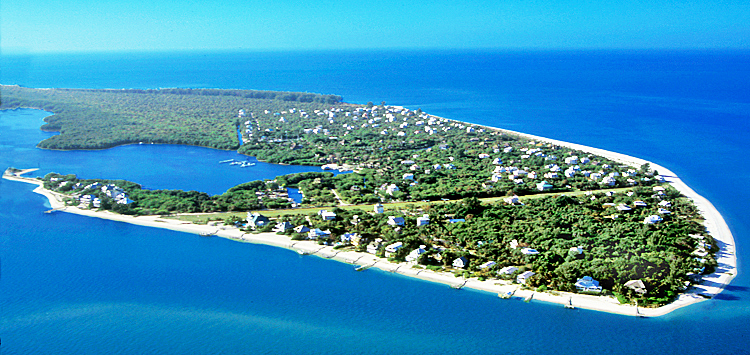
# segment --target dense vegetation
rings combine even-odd
[[[38,108],[55,113],[45,119],[43,130],[61,132],[37,144],[40,148],[55,149],[102,149],[124,144],[139,143],[160,143],[196,145],[220,149],[237,149],[240,143],[236,134],[239,123],[238,114],[239,109],[251,110],[279,106],[294,102],[300,106],[315,109],[340,102],[340,96],[300,93],[287,93],[245,90],[191,89],[133,90],[33,89],[15,86],[1,86],[0,110],[22,107]]]

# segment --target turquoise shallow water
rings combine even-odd
[[[313,353],[322,354],[441,353],[494,354],[579,353],[581,345],[604,354],[746,353],[746,336],[750,335],[749,279],[743,271],[749,224],[744,212],[750,196],[746,188],[750,169],[744,162],[750,147],[750,111],[749,56],[747,52],[417,52],[190,53],[65,55],[3,58],[2,83],[39,87],[217,87],[305,91],[342,94],[347,101],[399,104],[451,118],[492,125],[617,151],[652,160],[674,171],[721,210],[736,238],[741,273],[720,297],[653,319],[639,319],[581,310],[571,311],[539,302],[503,301],[479,291],[461,290],[372,270],[356,274],[351,266],[270,247],[190,235],[65,214],[42,214],[47,201],[22,183],[0,180],[0,333],[2,354],[47,353],[177,353]],[[32,167],[87,177],[127,178],[150,188],[178,188],[220,193],[239,182],[316,168],[259,164],[252,168],[232,169],[216,162],[235,157],[237,153],[182,146],[134,145],[93,152],[59,152],[34,149],[34,144],[48,135],[37,129],[45,113],[31,109],[0,113],[0,166]]]

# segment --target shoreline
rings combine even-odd
[[[700,302],[718,295],[737,274],[737,263],[733,236],[724,219],[711,202],[698,194],[671,171],[657,164],[638,158],[610,151],[509,130],[480,125],[476,125],[484,128],[569,148],[601,156],[617,162],[637,167],[647,163],[656,170],[674,187],[694,203],[704,218],[704,225],[708,233],[716,240],[720,250],[716,253],[718,266],[714,273],[704,276],[702,283],[692,286],[669,304],[656,308],[642,308],[631,305],[621,305],[613,296],[598,296],[556,291],[542,292],[521,289],[519,285],[502,280],[492,280],[480,281],[475,278],[465,279],[446,272],[439,272],[418,268],[407,262],[394,263],[367,253],[336,250],[329,246],[322,246],[313,241],[296,241],[287,236],[273,233],[245,233],[234,227],[201,225],[153,216],[128,216],[105,211],[92,211],[64,205],[61,200],[61,195],[45,189],[41,181],[21,176],[38,169],[25,169],[9,175],[3,175],[4,179],[38,185],[33,191],[48,198],[52,211],[59,211],[139,225],[195,234],[210,234],[235,241],[268,245],[302,252],[355,265],[367,266],[424,280],[454,286],[466,287],[499,295],[512,292],[514,297],[526,298],[563,305],[571,305],[578,308],[632,316],[657,317],[688,305]]]

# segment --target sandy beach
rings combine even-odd
[[[242,242],[256,243],[296,250],[305,253],[356,265],[364,265],[421,279],[453,286],[462,286],[498,294],[513,293],[514,297],[530,298],[534,300],[574,306],[579,308],[633,316],[638,315],[649,317],[660,316],[684,306],[703,301],[720,293],[737,274],[737,264],[734,239],[724,219],[710,202],[699,195],[668,169],[645,160],[605,150],[512,131],[486,127],[495,130],[542,142],[546,142],[601,156],[625,164],[637,167],[647,163],[661,174],[674,187],[693,201],[704,217],[707,230],[720,246],[720,250],[716,254],[718,265],[716,272],[710,275],[705,275],[702,283],[691,288],[672,303],[658,308],[639,308],[629,305],[621,305],[614,297],[596,296],[562,292],[539,292],[521,289],[519,285],[501,280],[485,280],[456,278],[452,273],[433,271],[416,267],[408,263],[393,263],[371,254],[336,250],[329,246],[322,246],[312,241],[296,241],[287,236],[270,233],[246,233],[234,227],[219,225],[199,225],[158,216],[127,216],[104,211],[94,211],[63,205],[63,195],[46,190],[39,180],[21,176],[37,169],[29,169],[10,174],[4,174],[3,178],[10,180],[36,184],[34,191],[47,197],[53,210],[145,226],[197,234],[210,234]]]

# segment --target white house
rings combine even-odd
[[[380,203],[376,203],[374,207],[374,212],[377,214],[382,214],[384,211],[384,206]]]
[[[658,211],[656,211],[660,214],[671,214],[671,211],[667,210],[663,208],[658,208]]]
[[[510,266],[506,266],[498,271],[498,274],[501,275],[511,275],[517,271],[519,269],[516,267]]]
[[[535,249],[529,248],[528,248],[522,248],[521,251],[522,254],[527,255],[536,255],[540,253]]]
[[[317,228],[308,232],[308,239],[313,239],[313,240],[321,238],[326,238],[331,236],[331,232],[328,230],[324,231]]]
[[[454,268],[463,268],[467,266],[468,264],[468,259],[467,259],[464,257],[460,257],[456,259],[455,259],[452,264]]]
[[[654,224],[662,221],[663,220],[662,217],[661,217],[657,215],[652,215],[645,218],[643,223],[646,224]]]
[[[392,226],[403,226],[405,222],[404,218],[402,217],[389,216],[388,219],[387,223]]]
[[[408,262],[416,262],[420,256],[426,252],[426,246],[422,245],[417,249],[412,250],[406,257],[405,260]]]
[[[390,195],[393,195],[393,193],[401,190],[395,184],[391,184],[386,187],[386,193]]]
[[[553,188],[553,185],[552,185],[545,181],[543,181],[535,185],[538,191],[545,191],[549,190]]]
[[[531,271],[525,271],[517,276],[516,281],[521,284],[526,284],[527,280],[534,275],[535,275],[535,273]]]
[[[331,211],[323,210],[319,210],[318,214],[322,219],[327,220],[335,220],[336,216],[336,213]]]
[[[599,293],[602,291],[602,287],[600,286],[598,281],[589,276],[584,276],[584,277],[576,281],[575,286],[578,291],[583,292],[590,292]]]
[[[616,179],[613,177],[611,176],[607,176],[603,178],[601,184],[607,186],[614,186],[616,182]]]
[[[519,197],[515,195],[514,196],[508,197],[504,199],[504,203],[505,202],[509,204],[514,204],[519,203]]]
[[[310,228],[304,225],[300,225],[296,227],[295,226],[294,231],[297,233],[306,233],[310,231]]]
[[[637,207],[647,207],[647,205],[644,201],[636,200],[638,201],[634,201],[634,205]]]
[[[385,252],[386,257],[390,257],[392,255],[391,254],[395,253],[404,246],[402,242],[395,242],[397,243],[393,243],[385,247],[386,254]]]
[[[616,207],[616,209],[619,211],[623,211],[623,212],[632,210],[632,208],[624,204],[621,204]]]
[[[418,227],[428,225],[430,220],[430,219],[428,214],[424,214],[422,217],[418,217],[416,223],[416,224]]]
[[[289,222],[284,221],[286,222],[281,222],[276,224],[273,229],[273,231],[282,233],[292,229],[295,227]]]
[[[489,261],[484,263],[479,266],[480,269],[488,269],[494,267],[496,264],[497,263],[493,261]]]
[[[405,173],[404,175],[403,173],[403,180],[412,180],[413,182],[414,178],[414,174],[409,173]]]
[[[573,165],[578,164],[578,156],[571,156],[565,158],[565,163],[569,165]]]

